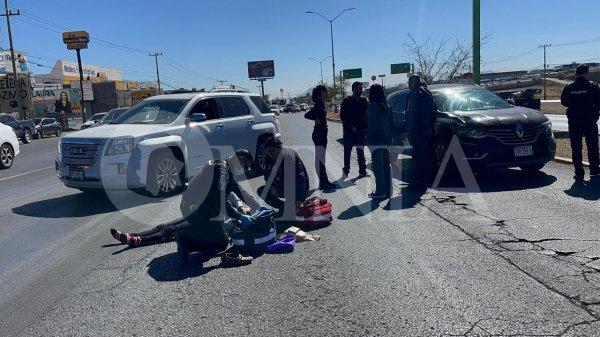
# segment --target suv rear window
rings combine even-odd
[[[223,118],[236,117],[248,115],[251,114],[248,107],[242,98],[238,97],[220,97],[217,99],[221,107],[221,109],[223,114]]]
[[[271,114],[273,113],[270,109],[269,107],[263,99],[257,96],[251,96],[250,98],[256,107],[260,110],[261,114]]]

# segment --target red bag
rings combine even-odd
[[[332,204],[325,199],[322,199],[318,197],[313,197],[303,202],[301,206],[297,210],[297,221],[299,222],[298,226],[303,227],[317,227],[331,224],[333,219],[332,214]]]

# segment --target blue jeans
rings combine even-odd
[[[376,136],[369,140],[371,152],[373,175],[374,173],[376,187],[375,194],[391,195],[392,190],[391,187],[391,175],[390,154],[389,147],[391,143],[391,136]]]

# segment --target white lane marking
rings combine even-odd
[[[52,168],[55,168],[55,166],[49,166],[47,167],[46,167],[23,173],[8,177],[0,179],[0,181],[2,181],[18,177],[29,174],[45,170]]]

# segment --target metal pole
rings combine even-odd
[[[265,79],[261,79],[260,81],[261,83],[261,97],[263,98],[265,97],[264,86]]]
[[[476,84],[480,84],[480,46],[481,42],[480,33],[480,0],[473,0],[473,82]]]
[[[335,67],[334,47],[333,32],[333,22],[331,19],[330,23],[330,27],[331,45],[332,65],[333,83],[333,91],[335,92],[336,85],[336,81],[335,74],[336,76]]]
[[[150,53],[149,56],[151,56],[155,57],[156,72],[157,76],[158,92],[159,96],[161,93],[161,87],[159,71],[158,60],[158,56],[160,56],[163,54],[161,53],[156,52],[154,53]]]
[[[547,98],[547,57],[546,50],[548,46],[549,45],[545,44],[543,45],[544,55],[544,61],[543,80],[544,100],[548,99]]]
[[[78,63],[80,82],[81,101],[82,111],[82,122],[85,123],[87,119],[85,110],[84,105],[85,101],[84,100],[83,79],[83,73],[82,64],[81,60],[80,49],[76,49]],[[66,114],[65,113],[65,118],[67,118]]]
[[[319,62],[320,66],[321,82],[322,85],[324,82],[323,77],[322,62]]]
[[[4,16],[6,16],[7,23],[7,27],[9,39],[9,43],[11,55],[13,71],[13,75],[18,89],[19,88],[18,77],[18,72],[16,66],[16,62],[13,43],[11,26],[10,17],[12,15],[20,15],[20,12],[18,11],[15,13],[9,10],[8,4],[8,0],[4,0],[5,7],[5,11]],[[22,104],[20,97],[17,99],[19,114],[20,116],[25,113],[21,110]]]

